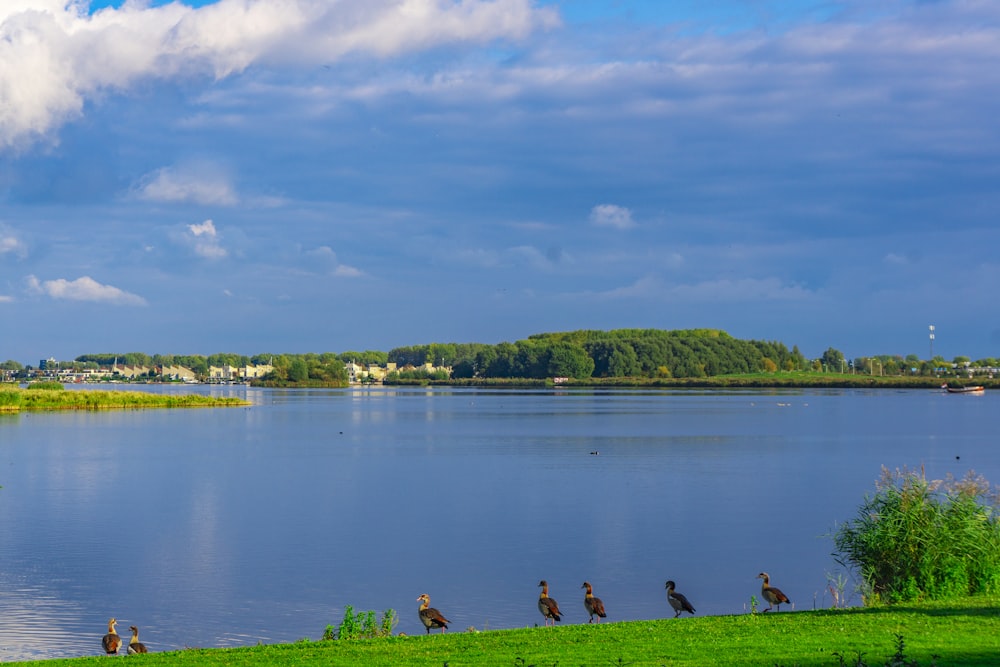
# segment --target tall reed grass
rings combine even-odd
[[[970,471],[963,479],[927,480],[924,471],[890,470],[884,467],[873,495],[867,496],[853,519],[839,527],[834,536],[837,558],[841,564],[858,572],[862,578],[866,603],[910,601],[920,599],[947,600],[976,594],[1000,592],[1000,516],[997,498],[984,478]]]

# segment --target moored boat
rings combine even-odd
[[[941,386],[949,393],[980,393],[985,391],[985,387],[981,385],[963,386],[957,386],[955,387],[945,384]]]

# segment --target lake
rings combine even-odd
[[[319,639],[328,624],[339,625],[346,604],[358,610],[397,610],[400,633],[424,633],[415,611],[422,592],[452,621],[451,631],[540,625],[537,583],[545,578],[568,623],[586,622],[581,585],[587,579],[605,603],[609,621],[669,617],[663,582],[672,578],[701,615],[744,613],[761,586],[756,573],[766,570],[800,610],[831,606],[827,577],[838,573],[829,535],[873,489],[881,467],[923,466],[931,479],[974,469],[996,483],[1000,478],[995,434],[998,394],[950,395],[930,390],[511,390],[424,388],[285,390],[195,386],[124,389],[236,395],[253,402],[248,408],[0,414],[0,661],[98,654],[108,618],[117,617],[121,635],[134,623],[151,651]]]

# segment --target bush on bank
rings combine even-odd
[[[970,471],[964,479],[927,480],[923,471],[889,470],[884,467],[874,495],[867,496],[854,518],[841,526],[833,537],[840,563],[856,570],[861,575],[866,595],[866,603],[911,601],[921,599],[946,600],[979,594],[1000,593],[1000,518],[996,498],[985,479]]]

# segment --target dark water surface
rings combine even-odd
[[[420,633],[416,597],[425,592],[453,623],[452,630],[522,627],[539,623],[537,582],[546,578],[569,623],[586,622],[581,583],[588,579],[607,607],[609,621],[670,616],[662,586],[671,578],[702,614],[743,613],[760,586],[754,575],[765,569],[801,610],[830,605],[826,576],[837,572],[828,533],[855,511],[884,466],[925,466],[929,478],[975,470],[1000,483],[996,433],[999,395],[948,395],[928,390],[756,391],[503,391],[459,389],[283,390],[188,387],[163,390],[246,396],[251,408],[0,414],[0,661],[98,654],[108,617],[117,616],[120,632],[135,623],[151,651],[318,639],[327,624],[338,625],[348,604],[358,610],[394,608],[400,615],[399,632]]]

